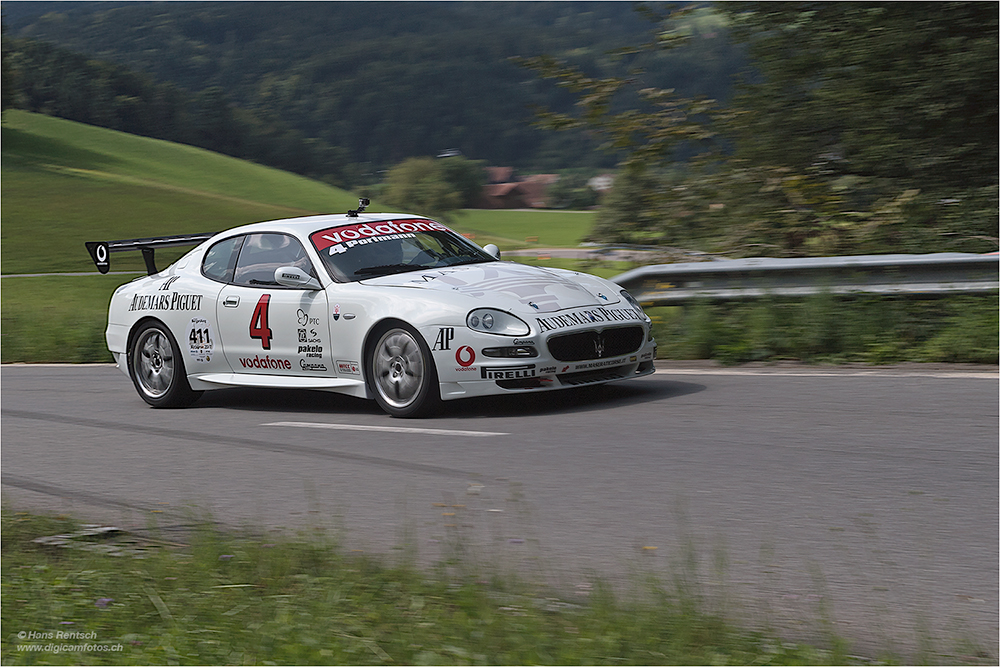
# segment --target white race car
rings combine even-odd
[[[633,378],[654,373],[655,346],[650,321],[634,298],[613,282],[583,273],[504,262],[494,244],[482,248],[437,222],[413,215],[364,213],[367,200],[355,211],[251,224],[219,233],[86,243],[100,272],[107,273],[111,251],[142,250],[149,275],[120,286],[111,299],[106,339],[119,368],[131,378],[140,396],[153,407],[187,406],[207,389],[239,386],[316,389],[372,398],[392,417],[414,417],[430,413],[441,401],[485,395],[546,391]],[[155,269],[155,248],[200,244],[162,272]]]

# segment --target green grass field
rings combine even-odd
[[[633,600],[622,599],[596,579],[586,594],[561,599],[555,591],[515,576],[501,577],[468,558],[429,572],[418,571],[405,561],[396,564],[365,555],[347,554],[325,530],[297,536],[221,534],[209,525],[180,536],[174,534],[143,544],[142,558],[39,546],[32,539],[76,531],[73,521],[4,510],[2,525],[4,597],[0,654],[3,664],[112,664],[435,665],[576,664],[609,665],[684,664],[745,665],[865,664],[844,654],[845,642],[828,636],[825,648],[785,643],[769,635],[735,628],[695,591],[649,578],[635,581],[644,591]],[[88,641],[38,639],[27,632],[80,632]]]
[[[480,245],[496,243],[502,250],[533,247],[577,247],[591,228],[595,214],[591,211],[566,211],[478,210],[466,209],[456,216],[453,225],[456,231],[472,235],[473,240]]]
[[[0,348],[3,362],[64,362],[81,363],[113,361],[105,340],[104,332],[107,324],[107,311],[111,296],[117,287],[138,275],[102,275],[95,272],[93,276],[54,276],[23,278],[3,278],[0,305]]]

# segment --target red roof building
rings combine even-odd
[[[509,167],[487,167],[486,171],[489,182],[483,189],[477,204],[477,208],[494,209],[540,208],[548,208],[547,191],[550,185],[559,181],[558,174],[540,174],[519,178],[515,176],[514,169]]]

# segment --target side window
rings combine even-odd
[[[243,235],[218,242],[208,249],[204,257],[202,265],[202,272],[206,277],[219,282],[228,283],[232,281],[234,273],[237,254],[244,240]]]
[[[296,266],[316,278],[316,274],[302,244],[292,236],[275,233],[249,234],[239,253],[232,282],[237,285],[278,287],[274,279],[275,269],[287,266]]]

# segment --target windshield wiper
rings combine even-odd
[[[381,266],[363,267],[355,271],[354,275],[384,274],[385,275],[420,270],[430,268],[421,265],[401,264],[390,264]]]
[[[449,266],[456,266],[473,264],[493,262],[494,261],[498,261],[491,257],[488,259],[476,257],[466,258],[449,264]]]

